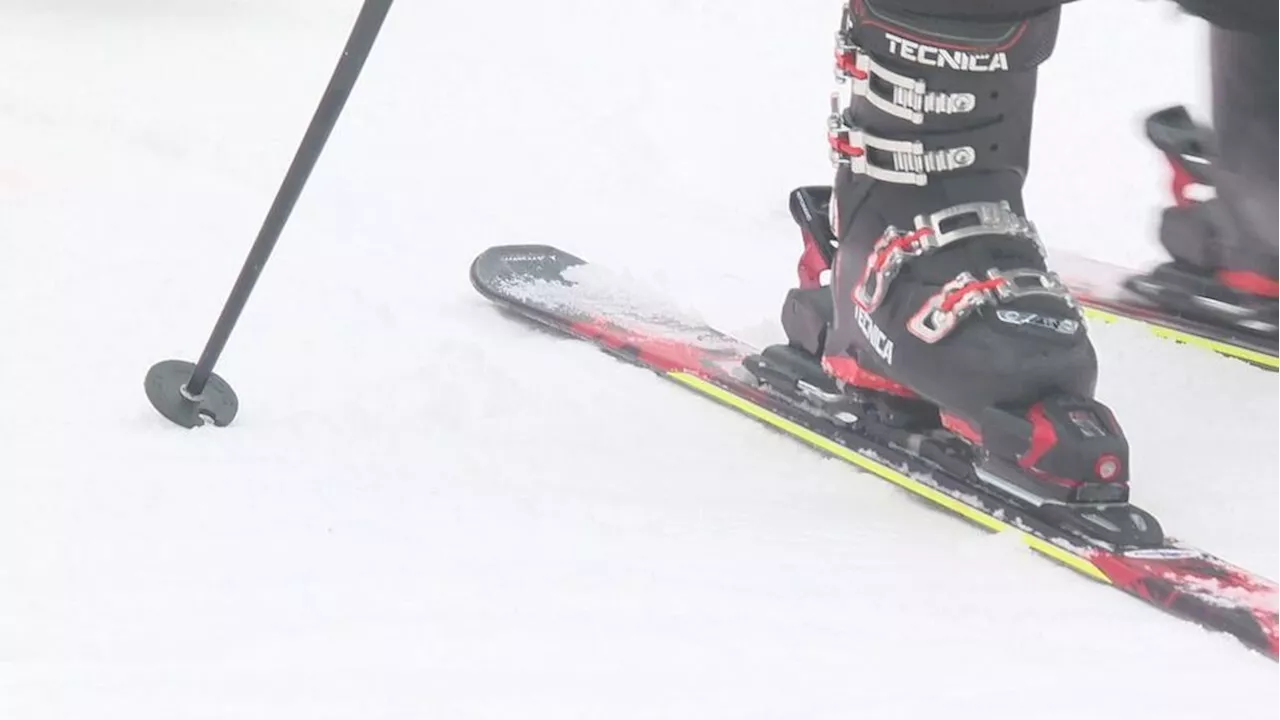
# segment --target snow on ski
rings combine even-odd
[[[990,531],[1012,533],[1031,549],[1099,582],[1119,588],[1153,606],[1216,631],[1227,633],[1274,660],[1279,650],[1277,583],[1168,536],[1153,545],[1114,547],[1082,536],[1051,522],[1032,508],[948,472],[905,450],[836,425],[799,403],[767,390],[743,365],[759,350],[641,292],[631,290],[606,270],[557,248],[541,245],[494,246],[476,257],[470,271],[472,284],[483,296],[521,316],[593,344],[611,354],[651,371],[911,492]]]

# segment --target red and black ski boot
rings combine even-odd
[[[1163,211],[1159,238],[1173,260],[1127,282],[1129,289],[1156,304],[1192,318],[1276,341],[1277,333],[1278,263],[1280,188],[1277,176],[1277,112],[1280,107],[1280,92],[1277,88],[1276,41],[1274,33],[1237,32],[1214,26],[1210,35],[1210,64],[1213,95],[1213,130],[1196,124],[1185,109],[1177,105],[1154,114],[1146,121],[1147,136],[1167,157],[1173,170],[1174,205]]]
[[[788,294],[781,317],[789,342],[763,351],[757,376],[824,410],[832,420],[855,428],[946,463],[965,457],[964,474],[977,484],[1053,514],[1072,514],[1080,531],[1117,545],[1150,541],[1159,530],[1153,518],[1128,504],[1128,444],[1110,409],[1093,399],[1098,363],[1079,310],[1060,278],[1046,268],[1044,249],[1022,203],[1038,65],[1052,53],[1058,25],[1058,9],[1011,22],[928,17],[880,8],[878,0],[849,0],[837,38],[836,65],[843,87],[834,97],[828,137],[837,173],[833,187],[804,187],[792,192],[790,206],[804,238],[799,287]]]

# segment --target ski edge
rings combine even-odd
[[[1266,370],[1280,371],[1280,357],[1256,350],[1165,326],[1154,320],[1141,319],[1107,310],[1082,300],[1086,315],[1092,319],[1111,324],[1122,322],[1138,325],[1162,339],[1201,348],[1252,364]]]

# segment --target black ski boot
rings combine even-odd
[[[802,230],[805,246],[799,269],[801,287],[789,293],[781,316],[790,344],[766,349],[762,362],[800,379],[814,404],[837,393],[869,401],[844,401],[840,411],[845,422],[920,447],[946,437],[967,447],[972,479],[1033,505],[1089,504],[1118,510],[1104,523],[1111,539],[1140,534],[1129,514],[1127,443],[1111,412],[1092,398],[1097,374],[1096,357],[1079,311],[1063,283],[1046,268],[1044,250],[1033,225],[1025,219],[1021,195],[1027,164],[1037,66],[1051,54],[1058,29],[1058,9],[1017,21],[995,22],[931,18],[882,8],[877,0],[850,0],[837,37],[836,65],[844,90],[835,94],[828,138],[837,172],[834,187],[804,187],[791,193],[791,211]]]
[[[1164,210],[1159,239],[1174,260],[1128,282],[1129,289],[1157,304],[1196,319],[1272,339],[1277,338],[1278,246],[1277,113],[1280,97],[1277,85],[1275,34],[1236,32],[1213,26],[1210,36],[1210,59],[1213,96],[1213,132],[1194,123],[1184,108],[1175,106],[1153,114],[1147,121],[1147,137],[1167,156],[1173,169],[1174,206]]]

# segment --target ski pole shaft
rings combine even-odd
[[[348,99],[394,0],[365,0],[338,64],[276,196],[186,387],[186,392],[194,397],[201,394],[245,306]]]

